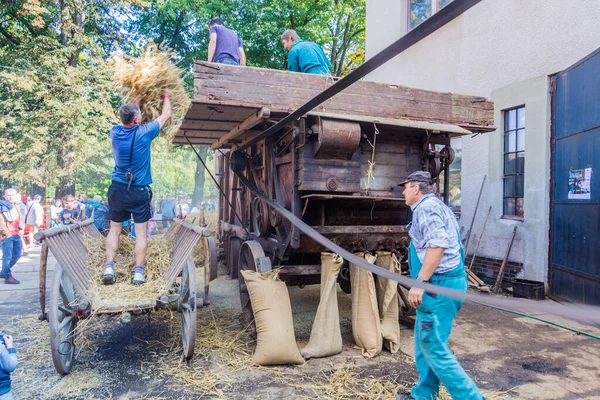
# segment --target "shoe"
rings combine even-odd
[[[1,273],[0,274],[0,279],[5,279],[5,275]]]
[[[113,267],[106,267],[104,271],[103,278],[103,283],[106,285],[114,284],[115,282],[115,276]]]
[[[30,254],[27,252],[22,252],[21,256],[27,256]]]
[[[5,278],[5,284],[20,284],[20,281],[16,279],[10,274],[11,275],[7,275],[9,276]]]
[[[396,400],[411,400],[414,398],[409,395],[405,393],[398,393],[396,396]]]
[[[136,285],[140,285],[144,283],[145,283],[145,278],[144,273],[139,272],[135,272],[134,275],[133,280],[133,284]]]

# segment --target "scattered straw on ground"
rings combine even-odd
[[[84,243],[88,250],[88,264],[92,277],[92,283],[88,292],[93,309],[125,309],[137,306],[152,306],[164,292],[166,281],[162,278],[168,270],[171,263],[171,254],[173,247],[173,241],[163,236],[157,237],[149,240],[145,264],[145,271],[146,283],[142,285],[132,285],[131,281],[135,270],[134,261],[134,252],[135,242],[127,236],[121,236],[119,250],[115,260],[116,283],[112,285],[104,285],[102,281],[106,258],[106,241],[104,237],[92,238],[85,238]]]
[[[143,122],[148,122],[157,118],[162,113],[163,92],[167,89],[170,96],[174,122],[170,124],[164,129],[168,138],[172,138],[177,131],[190,105],[190,99],[184,88],[182,77],[183,71],[176,67],[171,61],[172,54],[170,49],[148,42],[144,54],[139,57],[131,57],[119,52],[111,58],[110,66],[114,76],[114,80],[125,101],[132,102],[139,98],[142,100],[141,107]]]

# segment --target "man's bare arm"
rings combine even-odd
[[[155,120],[159,123],[161,130],[165,124],[171,116],[171,106],[169,94],[165,92],[163,96],[163,105],[161,115]]]
[[[239,47],[238,49],[240,60],[240,65],[242,66],[246,66],[246,56],[243,47]]]
[[[215,53],[217,40],[217,33],[211,33],[210,35],[210,39],[208,49],[208,62],[214,62],[213,58]]]

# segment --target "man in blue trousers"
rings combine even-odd
[[[440,200],[435,196],[430,172],[418,171],[411,174],[398,185],[403,186],[406,204],[411,207],[413,214],[409,232],[411,240],[409,248],[409,265],[412,278],[422,282],[466,292],[468,284],[464,266],[464,255],[458,231],[458,224],[452,211]],[[417,384],[412,388],[411,397],[417,400],[428,400],[437,398],[441,381],[454,400],[475,400],[483,398],[476,385],[466,373],[448,347],[448,341],[454,320],[463,302],[444,296],[425,293],[423,289],[412,287],[409,292],[409,304],[416,308],[417,314],[414,331],[416,367],[419,377]],[[408,395],[398,395],[398,399],[409,399]]]

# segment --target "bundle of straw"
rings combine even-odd
[[[171,140],[179,128],[191,102],[188,94],[185,90],[181,76],[183,72],[171,62],[172,52],[150,41],[146,46],[144,54],[139,57],[133,57],[127,56],[120,51],[111,57],[109,65],[114,75],[114,80],[125,102],[133,102],[141,98],[140,106],[144,123],[154,120],[161,114],[163,102],[162,97],[166,89],[169,93],[173,115],[170,122],[162,129]]]

